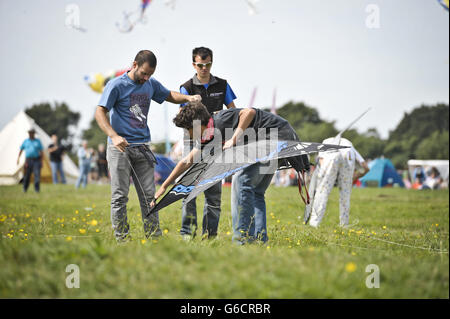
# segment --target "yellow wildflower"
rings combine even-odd
[[[79,229],[80,234],[85,234],[86,233],[86,229]]]
[[[355,271],[357,267],[355,263],[351,262],[350,262],[346,264],[345,269],[346,271],[350,273]]]

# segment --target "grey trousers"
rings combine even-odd
[[[133,146],[127,147],[126,152],[120,152],[117,148],[112,145],[108,145],[107,152],[107,158],[111,179],[111,221],[114,234],[118,240],[126,238],[129,233],[129,225],[127,219],[127,206],[130,181],[130,177],[132,177],[138,196],[140,204],[145,236],[161,236],[161,231],[159,225],[159,216],[157,211],[150,214],[150,203],[153,201],[155,192],[154,173],[154,165],[144,153],[148,151],[150,156],[153,157],[148,147],[137,147]]]

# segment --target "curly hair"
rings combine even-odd
[[[200,102],[189,102],[183,107],[182,107],[178,114],[177,114],[173,120],[173,123],[178,127],[186,129],[190,129],[193,128],[193,124],[194,120],[200,120],[202,125],[206,126],[211,116],[206,107]]]

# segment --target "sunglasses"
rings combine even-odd
[[[204,63],[194,62],[195,65],[201,69],[204,67],[208,68],[211,67],[212,63],[213,62]]]

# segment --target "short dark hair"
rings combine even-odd
[[[213,53],[211,49],[204,47],[196,47],[198,48],[194,48],[192,52],[192,56],[193,62],[195,62],[195,58],[196,56],[200,56],[203,60],[207,58],[209,55],[211,58],[211,62],[213,59]]]
[[[178,127],[186,129],[190,129],[193,128],[193,124],[194,120],[200,120],[202,125],[206,126],[208,123],[211,116],[207,109],[205,105],[200,102],[189,102],[183,107],[182,107],[178,114],[177,114],[173,120],[173,123]]]
[[[139,51],[134,60],[140,68],[146,61],[148,63],[151,68],[155,68],[157,64],[157,60],[156,57],[153,52],[152,52],[148,50],[143,50]]]

